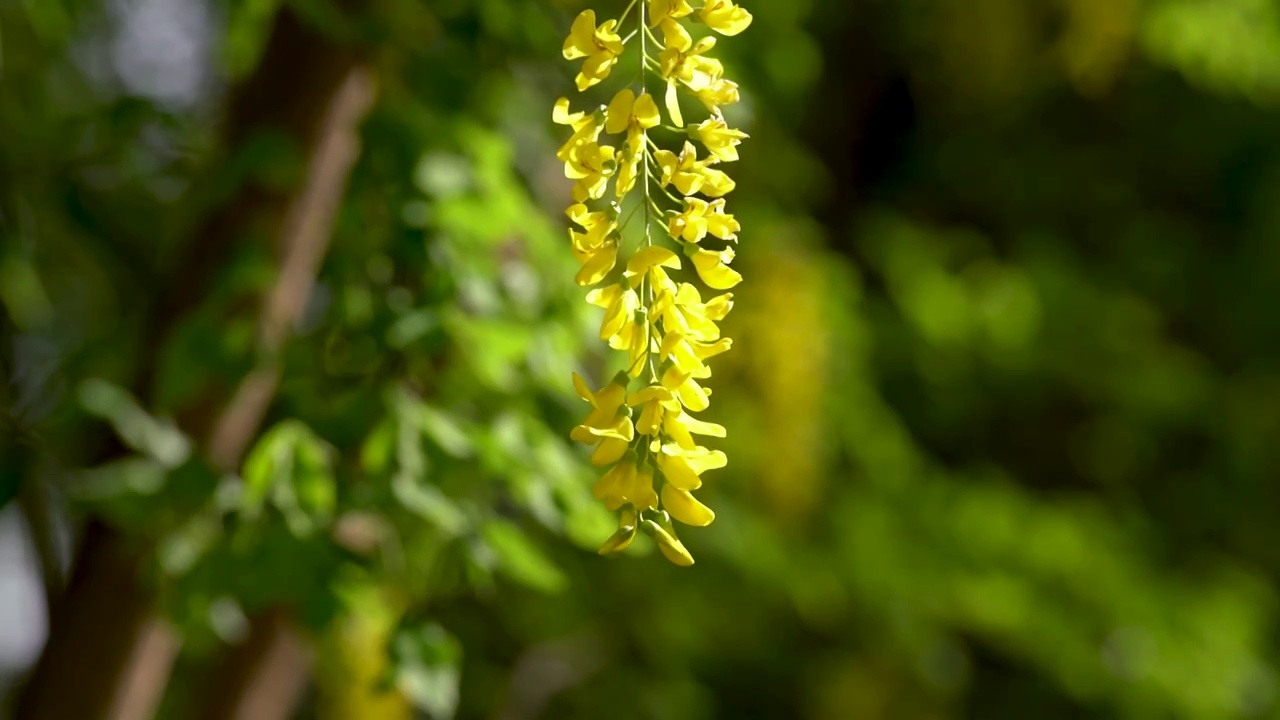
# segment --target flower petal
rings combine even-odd
[[[641,525],[649,535],[653,536],[663,555],[674,564],[684,567],[692,566],[695,562],[690,553],[676,537],[651,520],[644,520]]]
[[[677,488],[670,484],[665,484],[662,490],[662,507],[676,520],[687,525],[702,527],[711,524],[715,517],[714,512],[696,499],[690,492]]]
[[[665,95],[665,104],[672,123],[675,127],[684,127],[684,121],[679,102],[676,82],[674,78],[670,78],[667,83],[667,87]]]
[[[618,529],[598,550],[599,555],[607,555],[621,552],[628,548],[636,536],[639,525],[636,511],[630,506],[624,506],[620,512]]]
[[[616,264],[617,247],[615,243],[610,242],[596,252],[592,254],[576,276],[575,280],[579,286],[589,286],[597,284],[604,279]]]

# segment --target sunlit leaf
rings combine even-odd
[[[94,379],[83,382],[79,389],[80,402],[87,412],[109,421],[122,440],[130,447],[149,456],[165,467],[174,468],[186,461],[191,452],[191,442],[173,423],[154,418],[141,408],[130,394],[121,388],[104,380]]]
[[[402,627],[393,640],[392,653],[394,684],[420,710],[435,720],[446,720],[453,717],[458,705],[462,654],[462,645],[441,626],[434,624]]]

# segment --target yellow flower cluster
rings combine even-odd
[[[725,78],[723,64],[708,55],[718,40],[712,33],[696,39],[690,31],[700,26],[725,37],[739,34],[751,24],[752,16],[732,0],[704,0],[697,9],[686,0],[632,0],[620,17],[599,23],[593,10],[579,14],[563,47],[564,58],[583,61],[575,83],[582,92],[607,80],[632,46],[637,49],[637,73],[605,104],[591,111],[573,112],[568,98],[557,101],[552,119],[573,131],[557,155],[573,185],[574,203],[569,209],[571,249],[582,265],[575,282],[591,289],[586,300],[605,310],[599,336],[627,356],[627,368],[597,391],[575,374],[575,388],[592,409],[570,437],[594,447],[592,463],[607,470],[593,488],[596,496],[619,515],[619,530],[599,549],[602,554],[624,551],[641,529],[654,538],[666,558],[681,566],[695,561],[678,538],[672,520],[697,527],[711,524],[715,514],[693,496],[704,472],[726,466],[725,453],[700,446],[693,436],[725,437],[724,427],[697,419],[693,414],[707,409],[711,392],[700,383],[711,375],[705,361],[732,346],[717,325],[733,307],[731,292],[705,299],[695,284],[680,279],[690,270],[710,290],[728,291],[743,279],[731,266],[740,226],[723,199],[736,185],[718,166],[738,159],[738,146],[747,134],[728,126],[720,109],[739,100],[738,84]],[[666,119],[650,91],[650,83],[661,88]],[[661,133],[678,141],[664,149],[652,136]],[[685,109],[706,118],[686,125]],[[654,240],[664,229],[668,244]],[[642,226],[626,233],[635,218]]]

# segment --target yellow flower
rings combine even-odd
[[[638,514],[634,507],[628,505],[622,507],[619,513],[619,522],[618,529],[602,546],[598,551],[599,554],[604,555],[621,552],[630,546],[636,535],[639,524]]]
[[[688,413],[681,410],[665,413],[663,423],[663,432],[679,446],[688,450],[694,450],[697,446],[692,436],[694,434],[720,438],[724,438],[726,434],[725,428],[719,425],[698,420]]]
[[[628,453],[628,458],[619,462],[597,480],[593,488],[593,496],[598,500],[604,502],[609,510],[616,510],[623,505],[626,499],[625,491],[630,488],[637,471],[634,459],[634,453]]]
[[[677,536],[673,522],[702,527],[714,521],[715,513],[693,496],[705,471],[726,466],[725,453],[698,445],[695,436],[725,437],[725,427],[699,420],[692,414],[709,408],[711,391],[698,382],[711,376],[710,359],[732,348],[732,339],[722,336],[718,323],[733,309],[733,293],[724,292],[705,301],[693,283],[674,283],[668,272],[683,269],[680,254],[651,236],[652,222],[660,218],[704,284],[716,290],[730,289],[743,279],[730,266],[735,250],[707,248],[736,242],[741,226],[722,198],[736,188],[733,180],[715,165],[739,159],[737,147],[748,135],[725,124],[721,107],[740,101],[739,85],[724,77],[724,64],[707,54],[717,45],[717,37],[694,38],[683,22],[695,13],[715,33],[735,36],[752,22],[750,13],[727,0],[642,0],[639,13],[623,12],[636,23],[623,29],[616,20],[597,25],[594,11],[578,15],[562,51],[568,60],[584,59],[575,83],[581,92],[607,78],[626,46],[620,35],[652,34],[644,25],[661,30],[663,38],[655,60],[637,58],[641,80],[624,84],[607,105],[588,112],[573,112],[568,98],[556,101],[552,120],[573,130],[557,153],[573,186],[574,205],[569,208],[571,249],[582,265],[576,282],[592,288],[585,299],[603,310],[598,334],[611,348],[628,353],[628,368],[594,393],[576,373],[573,385],[592,409],[570,437],[593,446],[592,463],[611,467],[595,484],[593,494],[618,515],[618,528],[598,550],[602,555],[625,551],[641,528],[652,537],[665,557],[679,566],[693,565],[693,558]],[[644,74],[656,74],[666,81],[665,106],[670,124],[685,129],[679,94],[689,92],[708,109],[709,119],[685,130],[688,139],[679,150],[659,148],[647,133],[664,122],[654,97],[645,92]],[[622,235],[618,215],[626,205],[632,218],[643,208],[642,244],[629,258],[619,258]],[[684,198],[665,214],[649,185],[651,161],[660,188],[673,187]],[[642,166],[645,177],[638,205],[625,199],[638,185]],[[646,386],[628,395],[630,379],[648,375]],[[623,135],[626,140],[602,147],[600,134]],[[611,182],[617,199],[596,210],[588,202],[603,204]],[[695,142],[707,148],[700,160]]]
[[[704,310],[705,316],[712,321],[718,321],[723,319],[732,309],[734,304],[732,299],[733,293],[725,293],[709,300],[705,305]],[[705,339],[714,339],[712,338],[702,338]]]
[[[644,141],[644,131],[660,124],[660,116],[656,103],[648,93],[643,93],[637,98],[629,87],[617,93],[607,109],[605,128],[610,134],[627,133],[627,142],[617,174],[615,189],[617,197],[623,197],[633,189],[637,178],[640,164],[643,159]]]
[[[694,565],[694,559],[676,536],[674,529],[665,515],[659,517],[663,524],[661,525],[651,519],[642,520],[641,527],[653,537],[663,555],[670,561],[679,566],[687,567]]]
[[[655,245],[645,247],[638,251],[628,262],[624,277],[629,279],[633,287],[638,287],[646,275],[655,291],[675,287],[663,268],[681,269],[680,259],[674,252],[667,248]]]
[[[694,43],[692,37],[683,26],[669,18],[660,24],[664,35],[663,49],[658,54],[659,74],[668,81],[665,102],[673,123],[681,128],[684,124],[676,89],[677,80],[688,87],[713,114],[719,114],[721,106],[736,103],[740,98],[737,84],[724,78],[724,68],[720,61],[704,55],[716,45],[715,37],[705,37]]]
[[[597,141],[603,126],[598,120],[598,113],[589,114],[582,112],[570,113],[570,100],[566,98],[560,98],[555,105],[553,112],[553,122],[571,127],[574,133],[557,152],[557,158],[567,163],[573,149],[584,143]]]
[[[706,86],[693,90],[697,96],[711,113],[719,115],[721,106],[734,104],[740,101],[739,85],[735,82],[719,77],[711,80]]]
[[[617,377],[602,389],[593,393],[580,376],[574,373],[573,382],[580,397],[592,405],[592,410],[582,424],[574,428],[570,435],[571,439],[590,445],[598,445],[590,460],[597,466],[609,465],[622,458],[634,437],[634,428],[625,405],[626,390],[625,385],[625,376]]]
[[[669,55],[673,60],[669,63],[663,63],[660,59],[660,66],[667,67],[674,67],[678,62],[680,54],[690,50],[693,46],[692,36],[682,24],[669,17],[657,23],[663,35],[663,50],[659,53],[674,51],[677,55]],[[703,49],[703,53],[715,44],[715,39],[711,37],[711,42]],[[673,73],[663,72],[663,77],[668,77]]]
[[[603,197],[609,178],[616,168],[614,147],[608,146],[601,146],[592,141],[581,143],[570,150],[565,171],[566,177],[578,181],[573,188],[573,196],[576,202],[583,202],[589,199],[595,200]]]
[[[710,370],[705,366],[697,355],[692,346],[680,332],[670,332],[663,336],[659,349],[660,356],[665,360],[669,360],[677,371],[691,378],[705,378],[710,377]]]
[[[737,147],[741,141],[749,136],[741,131],[729,128],[722,117],[713,116],[694,128],[693,133],[716,158],[725,162],[738,160]]]
[[[687,31],[677,22],[667,19],[661,25],[664,36],[664,47],[658,57],[660,76],[667,80],[665,103],[673,123],[680,128],[684,123],[678,100],[676,81],[683,83],[696,93],[712,86],[723,76],[723,66],[719,61],[701,56],[715,46],[715,37],[705,37],[695,44]]]
[[[620,37],[615,43],[613,38],[617,36],[615,30],[617,21],[608,21],[597,28],[595,11],[587,8],[576,17],[562,50],[565,59],[572,60],[590,56],[600,52],[608,52],[615,56],[620,55],[623,48]]]
[[[714,521],[715,515],[713,511],[694,498],[690,492],[676,487],[670,483],[666,483],[663,487],[661,496],[662,506],[670,515],[674,519],[684,524],[701,527],[709,525]]]
[[[659,354],[664,358],[669,358],[677,369],[682,373],[686,373],[695,378],[710,377],[710,372],[703,363],[706,359],[727,351],[732,347],[731,338],[724,338],[714,343],[706,343],[688,338],[682,332],[672,330],[666,333],[660,345]]]
[[[660,186],[674,185],[682,195],[692,195],[698,192],[705,181],[703,175],[697,171],[698,162],[692,144],[686,141],[683,151],[679,156],[668,150],[659,150],[653,155],[661,171],[660,178]]]
[[[632,454],[632,459],[620,462],[598,480],[593,489],[593,495],[599,500],[603,501],[609,510],[616,510],[625,505],[630,505],[639,510],[657,509],[658,497],[653,488],[653,470],[646,464],[637,467]]]
[[[708,233],[720,239],[733,242],[737,242],[737,234],[741,229],[740,223],[732,215],[725,212],[726,201],[722,199],[712,200],[705,215]]]
[[[660,122],[659,110],[651,95],[644,91],[638,98],[629,87],[618,92],[610,103],[606,112],[606,131],[612,134],[618,134],[623,132],[634,133],[657,126]]]
[[[696,287],[687,283],[682,283],[676,292],[664,291],[656,300],[653,307],[654,316],[662,319],[664,329],[670,332],[679,332],[690,338],[705,342],[714,342],[720,338],[720,328],[714,323],[724,318],[732,307],[732,293],[727,293],[704,304]]]
[[[576,84],[579,91],[583,91],[607,78],[613,65],[617,63],[618,57],[623,51],[623,43],[616,31],[617,21],[610,20],[597,27],[595,13],[589,9],[583,11],[575,20],[570,33],[563,46],[563,54],[566,59],[586,58],[576,79]]]
[[[663,22],[664,46],[658,57],[660,75],[665,79],[678,79],[695,91],[708,86],[723,75],[723,65],[717,60],[705,56],[716,44],[715,37],[704,37],[694,43],[692,38],[682,26],[673,21]]]
[[[707,286],[719,290],[727,290],[742,282],[742,276],[728,266],[735,256],[733,249],[729,248],[716,252],[705,250],[692,243],[686,243],[685,252],[692,260],[698,275]]]
[[[611,348],[626,351],[629,357],[628,374],[638,376],[643,371],[648,354],[651,349],[651,333],[647,308],[641,307],[639,296],[631,286],[629,280],[624,278],[621,283],[595,290],[588,294],[587,300],[592,304],[606,309],[600,332],[601,338],[607,340]]]
[[[630,192],[634,187],[639,174],[640,166],[643,156],[644,136],[639,134],[628,135],[627,143],[621,157],[621,161],[616,173],[615,186],[615,193],[618,198],[622,198]]]
[[[717,159],[698,160],[695,147],[691,142],[686,141],[679,157],[669,150],[659,150],[653,155],[661,170],[660,179],[660,186],[674,185],[681,194],[688,196],[700,192],[710,197],[717,198],[724,196],[736,187],[736,183],[725,173],[710,167]]]
[[[704,179],[701,192],[709,197],[716,198],[722,197],[735,189],[736,183],[724,172],[708,166],[717,160],[713,159],[706,160],[707,166],[702,167],[700,171]]]
[[[717,450],[713,451],[703,447],[684,448],[674,443],[665,443],[657,455],[657,462],[666,479],[667,483],[677,488],[689,491],[695,490],[702,486],[701,474],[709,470],[726,467],[727,459],[724,453]]]
[[[685,408],[691,411],[698,412],[705,410],[709,405],[710,391],[702,387],[691,374],[682,372],[673,365],[667,368],[661,379],[661,384],[673,392]]]
[[[610,341],[623,334],[627,326],[635,324],[635,316],[640,304],[639,296],[624,278],[621,282],[591,291],[586,298],[589,303],[605,309],[600,330],[600,339]]]
[[[638,510],[657,509],[659,499],[653,488],[654,471],[647,463],[639,469],[627,491],[627,497]]]
[[[667,412],[680,412],[681,408],[679,402],[668,388],[661,385],[652,385],[629,395],[627,402],[633,408],[641,408],[638,418],[635,422],[636,431],[643,435],[657,436],[664,426]]]
[[[639,377],[644,369],[650,353],[654,350],[651,324],[646,318],[627,326],[610,345],[616,349],[624,349],[628,354],[628,373],[633,377]],[[637,312],[642,315],[647,315],[646,309],[642,308]]]
[[[663,21],[669,18],[678,19],[692,14],[694,10],[686,0],[647,0],[648,6],[649,23],[651,27],[656,26]]]
[[[748,11],[735,5],[734,0],[705,0],[700,16],[704,23],[713,30],[727,36],[737,35],[746,29],[752,22],[752,16]]]
[[[705,216],[708,206],[708,202],[695,198],[685,198],[685,210],[679,214],[674,213],[670,215],[668,226],[668,232],[674,238],[678,239],[683,238],[686,242],[698,243],[707,235],[708,222]]]
[[[585,204],[578,203],[571,206],[566,210],[566,215],[576,224],[583,228],[586,232],[579,232],[571,228],[569,232],[572,246],[577,250],[582,251],[602,245],[611,237],[617,225],[606,212],[591,212]]]
[[[582,267],[575,279],[580,286],[590,286],[599,283],[616,265],[618,246],[614,233],[616,225],[605,212],[589,212],[584,204],[575,204],[568,209],[567,214],[572,221],[582,227],[587,232],[579,232],[569,229],[572,249]]]
[[[669,234],[674,238],[683,238],[686,242],[699,243],[708,233],[723,240],[736,241],[740,225],[733,216],[724,212],[726,202],[722,199],[709,203],[697,198],[685,198],[685,211],[670,216],[668,227]]]

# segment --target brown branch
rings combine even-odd
[[[178,413],[183,429],[196,436],[209,435],[205,451],[211,463],[222,469],[235,469],[261,424],[279,380],[278,351],[305,304],[328,243],[333,217],[358,148],[355,129],[373,98],[373,83],[351,55],[339,51],[286,10],[280,12],[260,70],[233,100],[227,134],[233,145],[265,125],[303,139],[310,149],[306,185],[293,197],[273,197],[246,187],[194,237],[168,291],[162,294],[146,347],[155,350],[140,363],[139,394],[145,397],[164,341],[198,304],[232,250],[227,238],[239,237],[263,218],[275,218],[282,258],[279,282],[265,301],[260,324],[263,361],[224,405],[216,392]],[[54,601],[49,640],[16,705],[17,717],[24,720],[146,720],[159,704],[180,644],[175,632],[152,614],[154,598],[138,578],[144,551],[101,523],[91,522],[85,531],[72,576],[64,593]],[[305,684],[306,668],[296,653],[273,652],[268,656],[302,668],[297,685]],[[256,708],[252,694],[234,707]],[[299,674],[277,673],[278,680]]]
[[[234,469],[259,425],[280,378],[277,356],[290,329],[299,320],[328,247],[334,215],[344,192],[347,178],[359,152],[358,125],[372,103],[375,85],[366,69],[354,67],[343,78],[324,115],[321,134],[302,193],[290,207],[282,231],[283,260],[277,281],[267,299],[260,324],[260,342],[263,361],[241,384],[213,431],[209,443],[209,456],[215,467],[225,470]]]
[[[240,386],[212,437],[209,450],[214,461],[242,453],[248,438],[255,434],[281,375],[276,354],[303,310],[329,242],[333,217],[359,150],[357,128],[374,99],[374,84],[368,72],[357,65],[347,74],[326,113],[323,136],[318,144],[305,189],[289,212],[283,237],[285,255],[278,280],[266,303],[261,331],[263,361]],[[201,703],[203,720],[271,720],[289,718],[310,674],[309,661],[302,642],[280,608],[254,619],[249,646],[230,653],[219,671],[209,698]]]
[[[290,624],[283,609],[276,609],[256,618],[247,641],[227,654],[209,695],[201,705],[201,710],[187,715],[202,720],[220,720],[224,718],[235,718],[241,720],[270,720],[289,718],[303,695],[310,673],[311,660],[308,646]]]

